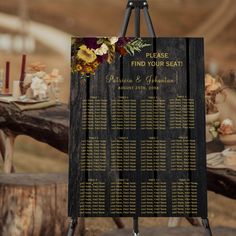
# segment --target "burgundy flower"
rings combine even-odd
[[[107,60],[108,56],[108,54],[105,54],[101,56],[97,56],[97,60],[101,63],[102,63]]]
[[[119,47],[117,50],[119,54],[123,56],[127,54],[128,54],[124,47]]]
[[[123,47],[129,42],[133,39],[132,38],[126,37],[121,37],[123,38],[119,38],[117,43],[116,44],[117,47]]]
[[[86,46],[91,49],[96,49],[100,47],[102,45],[98,45],[97,43],[98,39],[96,38],[84,38],[83,41]]]

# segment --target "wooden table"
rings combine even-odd
[[[27,135],[39,141],[46,143],[59,150],[65,153],[68,153],[68,140],[69,118],[69,112],[68,105],[64,104],[56,106],[41,110],[20,111],[12,104],[0,103],[0,155],[2,155],[4,164],[4,172],[9,173],[14,172],[13,158],[14,150],[14,144],[15,138],[19,135]],[[79,231],[84,233],[85,229],[85,223],[82,217],[79,222]],[[124,225],[120,218],[113,218],[118,228],[124,228]]]
[[[19,135],[27,135],[39,141],[46,143],[63,152],[66,153],[68,152],[68,139],[69,117],[69,112],[68,105],[57,106],[41,110],[26,111],[22,112],[17,109],[13,104],[0,103],[0,129],[5,133],[1,133],[0,140],[0,152],[4,159],[4,172],[9,173],[13,171],[14,169],[12,161],[14,149],[14,144],[15,138]]]
[[[69,117],[69,112],[68,105],[57,106],[41,110],[26,111],[22,112],[16,109],[14,105],[8,104],[0,103],[0,128],[5,133],[0,136],[0,151],[4,158],[4,172],[9,173],[14,170],[12,159],[14,148],[14,141],[17,135],[27,135],[39,141],[44,142],[65,153],[68,153],[68,139]],[[212,191],[230,198],[236,199],[236,171],[226,170],[207,169],[208,183],[208,189]],[[215,152],[214,146],[208,148]]]

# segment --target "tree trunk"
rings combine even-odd
[[[0,235],[5,236],[39,236],[66,235],[68,225],[67,216],[67,174],[62,174],[0,174]]]

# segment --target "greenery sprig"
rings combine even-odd
[[[139,38],[130,42],[124,47],[129,54],[133,56],[135,53],[136,52],[141,52],[142,49],[151,45],[152,44],[148,44],[144,42],[141,38]]]

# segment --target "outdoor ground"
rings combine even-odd
[[[118,35],[123,18],[125,0],[59,0],[55,1],[51,0],[36,0],[32,1],[28,0],[30,16],[32,20],[41,22],[58,28],[74,35],[84,36],[93,35]],[[201,25],[205,23],[209,17],[216,11],[217,6],[221,4],[223,0],[149,0],[151,8],[150,13],[153,19],[157,34],[160,36],[184,36],[188,35]],[[17,137],[14,159],[17,172],[65,172],[68,168],[67,163],[68,159],[66,155],[52,148],[45,144],[40,143],[28,137]],[[235,70],[236,60],[235,42],[236,38],[236,15],[214,39],[205,45],[206,59],[206,66],[212,61],[216,61],[221,72],[228,71],[231,69]],[[62,101],[68,103],[70,74],[69,67],[70,62],[57,53],[38,43],[37,52],[28,56],[28,62],[40,61],[46,65],[49,71],[56,67],[60,69],[61,73],[65,79],[62,89]],[[221,225],[235,227],[236,221],[236,202],[213,193],[209,193],[209,216],[212,226],[217,226]],[[88,219],[87,227],[89,228],[88,236],[99,236],[104,232],[115,228],[111,219],[100,219]],[[19,79],[21,55],[0,52],[0,68],[3,67],[5,61],[10,60],[12,65],[12,78],[15,80]],[[18,6],[19,0],[9,0],[7,1],[0,1],[0,12],[12,14],[18,14]],[[162,226],[167,224],[167,220],[162,218],[151,218],[149,219],[141,219],[141,226]],[[17,33],[8,30],[0,28],[0,33],[4,32],[12,34]],[[125,224],[131,228],[131,219],[125,219]],[[182,225],[189,225],[183,219]],[[224,16],[219,20],[224,22]],[[216,21],[215,28],[218,25]],[[0,169],[2,164],[0,161]]]

